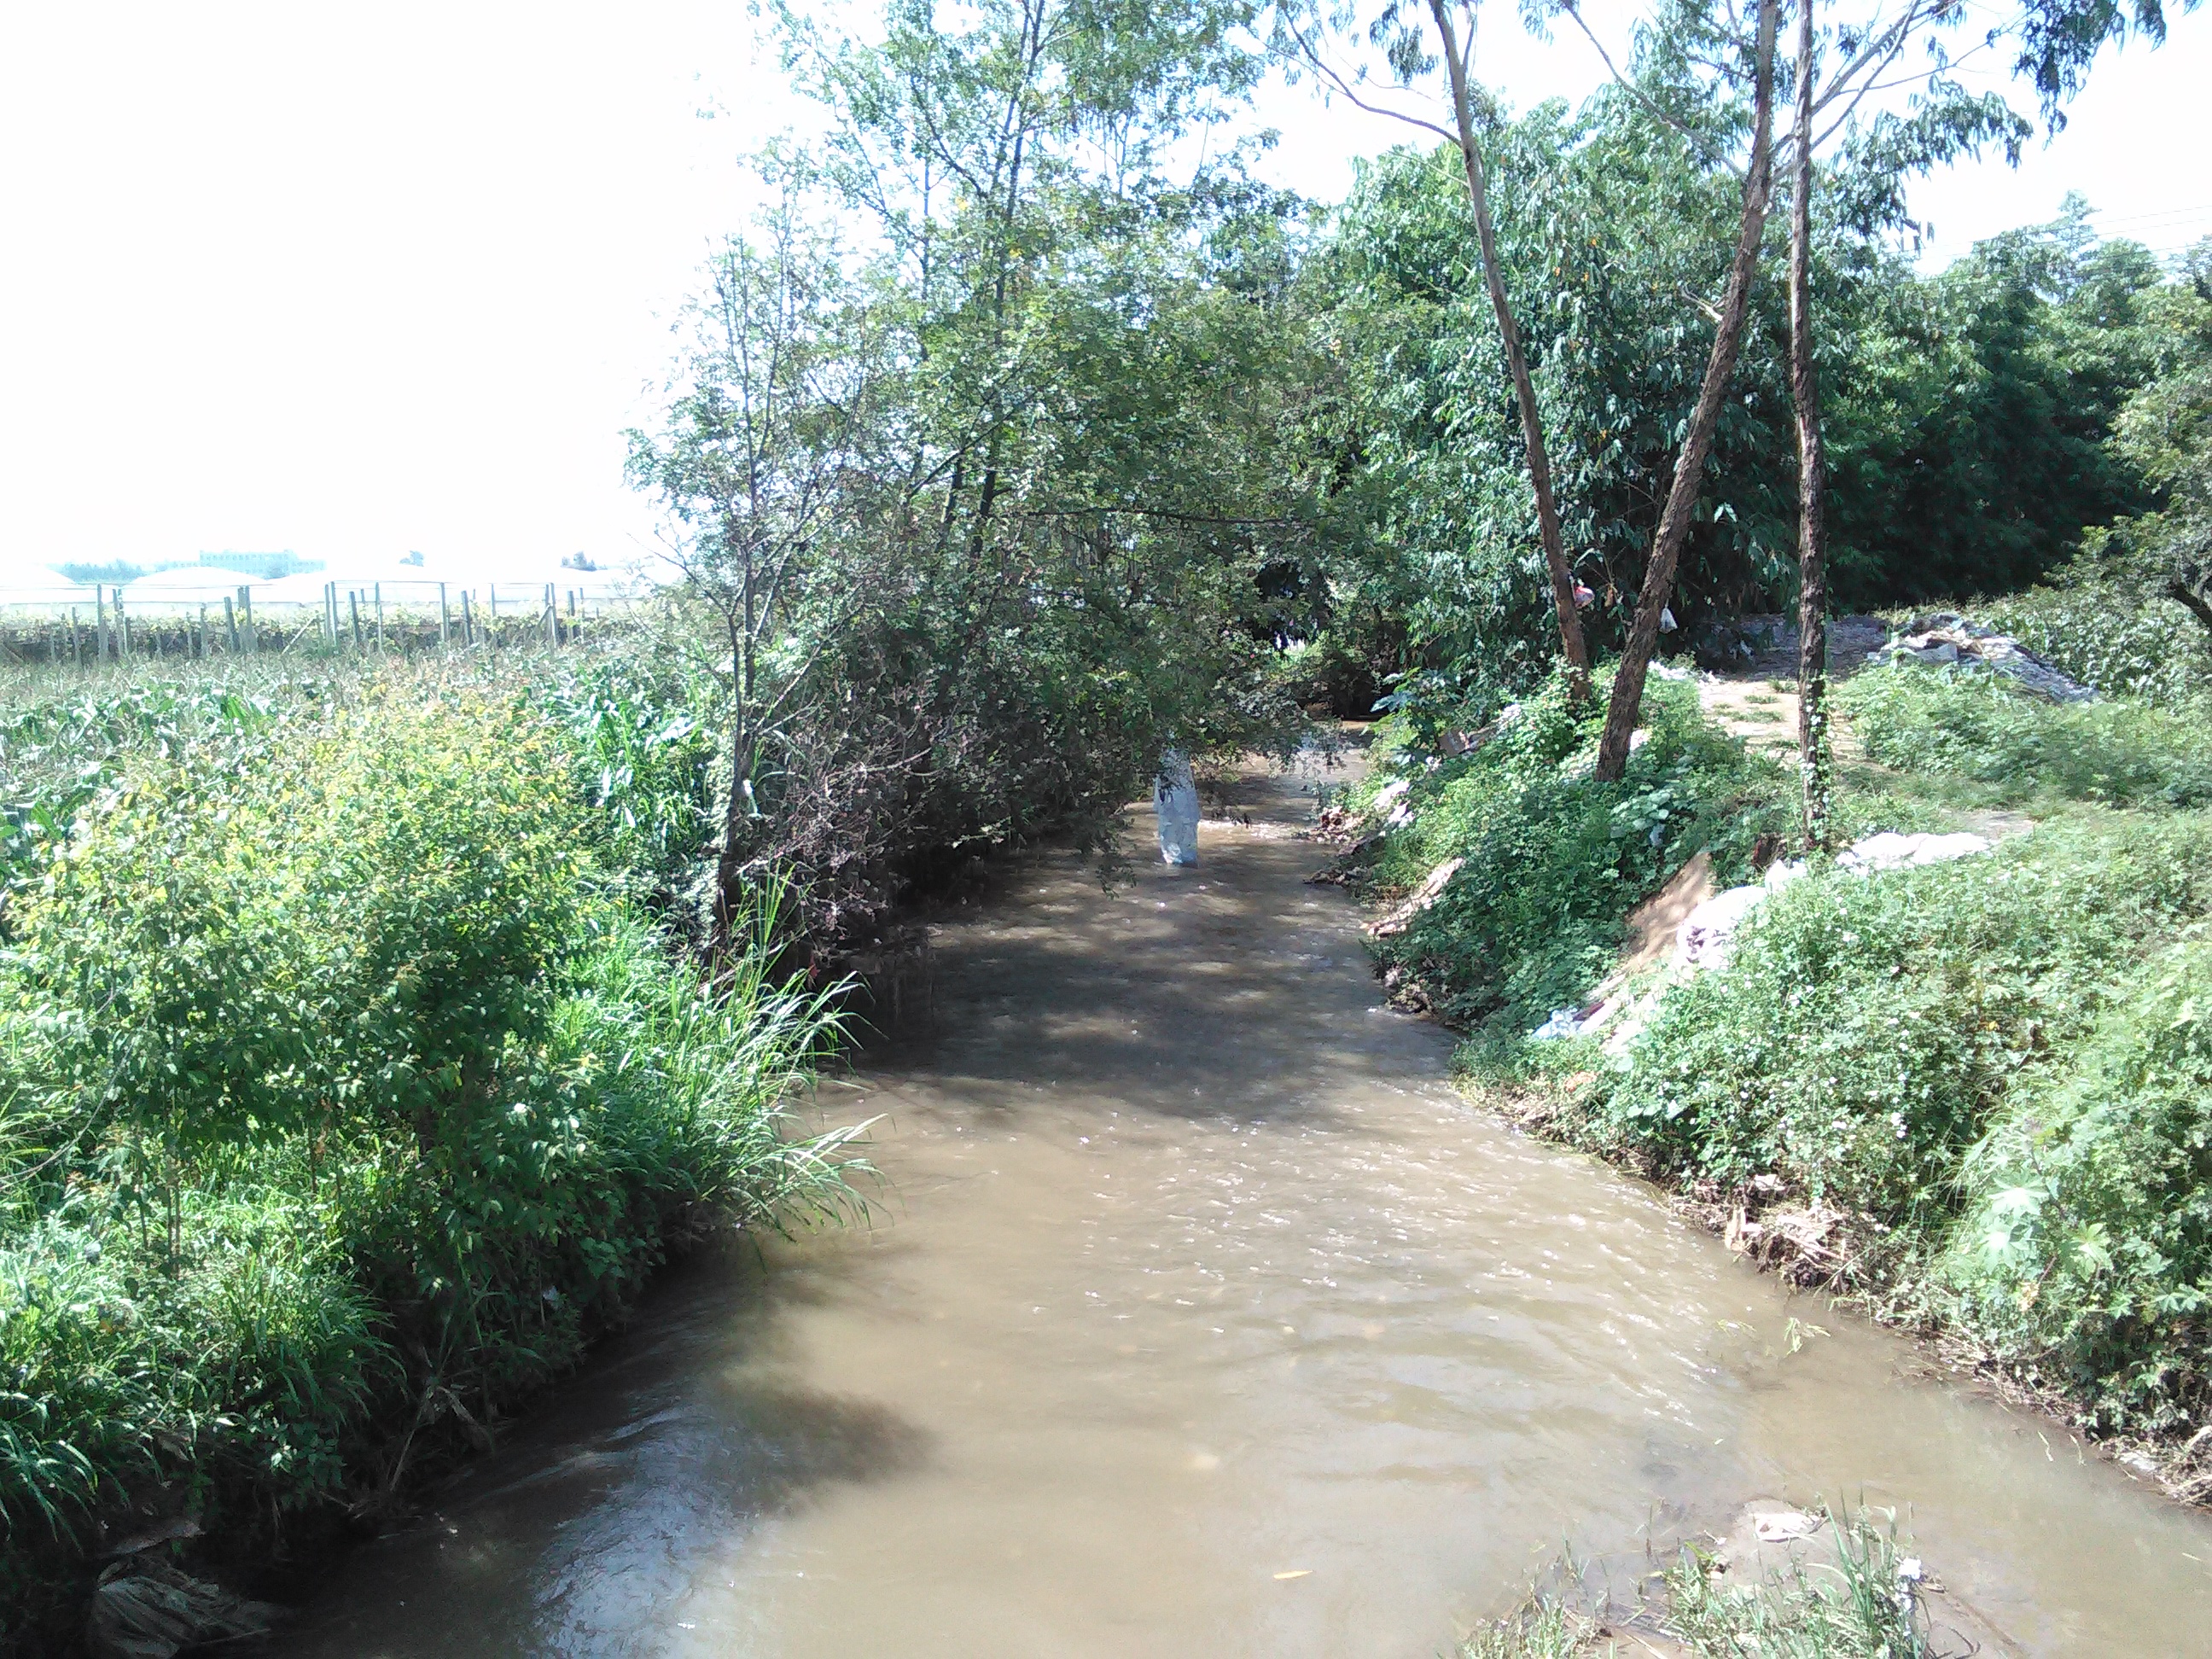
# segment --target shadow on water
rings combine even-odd
[[[1382,1051],[1421,1050],[1430,1073],[1450,1047],[1443,1032],[1405,1024],[1380,1006],[1359,943],[1342,928],[1342,902],[1304,884],[1327,853],[1294,834],[1306,819],[1309,798],[1269,779],[1234,778],[1226,793],[1244,843],[1235,856],[1174,871],[1139,860],[1108,887],[1070,854],[1036,854],[999,883],[987,915],[933,931],[931,1018],[889,1032],[861,1060],[864,1073],[923,1074],[977,1110],[1018,1115],[1041,1081],[1060,1091],[1110,1093],[1117,1103],[1173,1121],[1239,1121],[1376,1133],[1378,1127],[1343,1110],[1341,1082],[1348,1068],[1372,1066]],[[1149,850],[1149,814],[1131,811],[1123,829],[1133,861]]]
[[[928,1464],[934,1437],[877,1401],[793,1387],[778,1322],[810,1298],[805,1277],[775,1284],[757,1252],[742,1242],[704,1249],[672,1268],[647,1299],[632,1331],[612,1340],[497,1453],[472,1466],[435,1496],[416,1526],[355,1553],[342,1574],[343,1594],[311,1608],[290,1634],[287,1651],[330,1656],[604,1656],[658,1651],[659,1610],[764,1521],[812,1501],[824,1488],[898,1478]]]

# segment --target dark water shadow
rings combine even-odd
[[[673,1268],[643,1301],[631,1330],[611,1340],[494,1454],[471,1466],[428,1500],[417,1523],[354,1553],[301,1613],[282,1650],[305,1656],[608,1655],[653,1650],[648,1638],[712,1559],[738,1547],[763,1522],[805,1505],[831,1487],[901,1477],[930,1464],[933,1437],[878,1402],[794,1387],[780,1316],[814,1296],[807,1274],[769,1274],[754,1251],[739,1243],[703,1251]]]
[[[1136,864],[1115,891],[1104,894],[1070,853],[1033,854],[1004,880],[990,924],[941,927],[933,946],[932,1018],[875,1042],[860,1060],[860,1071],[924,1078],[961,1097],[964,1108],[1013,1118],[1038,1104],[1038,1083],[1168,1120],[1263,1121],[1365,1133],[1365,1123],[1342,1109],[1346,1079],[1430,1070],[1448,1035],[1389,1012],[1370,979],[1345,968],[1365,961],[1354,907],[1341,893],[1304,884],[1327,850],[1289,833],[1307,817],[1296,781],[1267,777],[1238,781],[1259,830],[1232,823],[1201,832],[1201,864],[1188,870]],[[1150,812],[1133,810],[1127,823],[1133,842],[1150,835]]]

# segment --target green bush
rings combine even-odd
[[[643,899],[659,902],[672,896],[706,855],[714,837],[717,760],[716,731],[726,714],[722,689],[644,655],[624,653],[574,666],[558,661],[532,690],[532,701],[563,726],[577,794],[588,807],[600,853],[599,872]]]
[[[1871,759],[1910,772],[1956,777],[1995,787],[2001,799],[2025,803],[2041,794],[2124,805],[2153,804],[2191,807],[2212,802],[2212,748],[2206,744],[2201,721],[2188,711],[2163,709],[2130,701],[2054,705],[1994,675],[1905,665],[1869,670],[1842,686],[1838,702]]]
[[[2057,573],[2051,584],[1974,605],[1975,617],[2011,635],[2069,675],[2107,696],[2133,697],[2163,708],[2190,704],[2212,693],[2212,636],[2179,604],[2155,591],[2154,584],[2124,578],[2084,557]]]
[[[1650,737],[1634,753],[1620,784],[1597,784],[1589,769],[1605,705],[1602,693],[1577,709],[1557,678],[1474,756],[1408,773],[1412,823],[1389,836],[1375,873],[1386,891],[1412,888],[1437,863],[1455,856],[1466,860],[1432,906],[1376,948],[1385,962],[1415,973],[1449,1018],[1468,1026],[1497,1018],[1523,1025],[1582,999],[1611,967],[1626,915],[1698,848],[1711,848],[1723,874],[1743,872],[1758,832],[1785,827],[1781,775],[1702,719],[1693,684],[1655,680],[1644,704]]]
[[[1583,1133],[1603,1145],[1635,1149],[1664,1172],[1731,1187],[1770,1172],[1799,1190],[1889,1221],[1940,1228],[1955,1207],[1959,1162],[1986,1131],[2018,1081],[2081,1040],[2145,946],[2212,910],[2212,819],[2191,814],[2157,819],[2092,818],[2048,827],[1972,860],[1871,877],[1815,872],[1782,889],[1747,918],[1729,963],[1670,989],[1620,1072],[1607,1074],[1587,1110]]]
[[[222,735],[125,754],[121,775],[80,805],[65,836],[34,836],[0,942],[0,1589],[3,1649],[75,1582],[93,1526],[158,1488],[181,1492],[231,1548],[333,1500],[383,1502],[407,1476],[482,1441],[503,1409],[575,1358],[670,1249],[721,1222],[779,1226],[845,1205],[846,1136],[790,1137],[782,1107],[836,1033],[834,994],[782,988],[773,979],[769,894],[758,933],[709,985],[607,880],[576,727],[498,687],[410,687],[264,732],[250,756]]]
[[[1966,1164],[1971,1206],[1942,1264],[1967,1322],[2034,1377],[2084,1401],[2093,1426],[2157,1433],[2192,1428],[2212,1406],[2212,1345],[2205,1334],[2212,1307],[2212,945],[2201,933],[2154,957],[2063,1064],[2027,1088]]]

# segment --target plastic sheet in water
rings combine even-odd
[[[1200,806],[1189,759],[1182,751],[1171,750],[1164,753],[1155,781],[1153,795],[1160,848],[1164,863],[1186,866],[1196,864]]]

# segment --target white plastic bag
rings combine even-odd
[[[1153,802],[1157,817],[1158,841],[1164,862],[1172,866],[1196,865],[1200,811],[1199,799],[1188,757],[1177,749],[1164,751],[1154,784]]]

